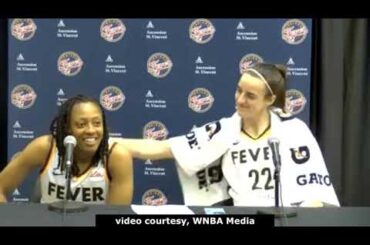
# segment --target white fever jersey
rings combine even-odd
[[[235,206],[274,206],[275,200],[275,189],[274,172],[275,168],[272,159],[272,153],[267,141],[271,133],[269,129],[263,136],[258,139],[252,139],[241,132],[240,141],[231,146],[229,150],[225,154],[223,158],[222,171],[230,186],[229,193],[232,198],[233,198]]]
[[[84,202],[88,204],[101,204],[105,203],[109,186],[109,180],[107,171],[102,161],[98,162],[97,166],[92,166],[78,176],[73,176],[71,180],[71,197],[73,201],[77,201]],[[41,203],[48,203],[63,200],[66,192],[65,187],[66,180],[64,170],[62,173],[58,165],[58,158],[59,160],[58,151],[54,141],[47,161],[40,173],[41,195]]]
[[[228,185],[223,175],[221,167],[221,158],[212,163],[208,167],[203,169],[199,171],[193,175],[188,175],[177,163],[176,165],[180,180],[182,189],[184,196],[184,202],[186,205],[203,206],[209,206],[221,201],[223,201],[231,197],[227,194]]]
[[[281,204],[285,206],[298,206],[310,201],[317,200],[331,205],[340,206],[332,184],[319,146],[306,124],[298,118],[284,117],[271,111],[271,128],[256,140],[241,132],[241,120],[237,113],[230,117],[206,124],[201,127],[192,129],[187,135],[174,137],[169,139],[171,150],[177,163],[184,192],[186,204],[201,205],[209,205],[215,202],[224,200],[231,196],[236,206],[275,206],[275,184],[274,175],[275,167],[273,162],[271,149],[268,144],[268,138],[275,138],[280,141],[279,148],[281,159],[280,184]],[[220,162],[222,171],[218,174],[220,168],[211,165]]]

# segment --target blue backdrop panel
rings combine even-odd
[[[162,139],[185,133],[195,125],[199,126],[207,122],[231,115],[234,111],[234,94],[236,85],[241,72],[248,67],[262,61],[287,65],[289,78],[286,108],[308,123],[309,118],[311,67],[312,23],[311,19],[9,19],[9,53],[8,156],[9,160],[32,139],[48,132],[48,127],[60,104],[68,98],[80,93],[99,99],[106,112],[111,135],[118,136]],[[183,199],[175,167],[173,161],[159,161],[155,163],[148,161],[135,160],[135,185],[134,202],[147,204],[182,203]],[[9,198],[13,201],[29,201],[33,182],[38,172],[34,172]]]

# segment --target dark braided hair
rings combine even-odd
[[[103,160],[105,166],[108,154],[108,139],[109,137],[105,114],[102,107],[95,99],[87,97],[83,95],[78,95],[71,98],[64,102],[60,108],[58,114],[52,121],[50,127],[50,131],[52,136],[55,140],[58,151],[59,160],[58,164],[59,168],[63,171],[65,167],[64,162],[65,147],[63,142],[65,137],[69,134],[71,114],[71,112],[74,106],[81,103],[87,103],[89,102],[94,104],[100,108],[102,114],[103,126],[103,138],[94,156],[91,164],[94,166],[98,164],[99,160]],[[78,175],[79,171],[77,164],[73,163],[71,170],[73,176]]]

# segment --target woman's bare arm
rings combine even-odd
[[[137,139],[119,138],[111,137],[110,140],[117,143],[121,144],[128,149],[131,154],[134,158],[145,159],[157,160],[164,159],[169,159],[174,158],[168,140],[159,141],[150,139]]]
[[[6,196],[10,193],[21,184],[26,177],[33,169],[37,167],[41,167],[46,159],[52,140],[51,136],[42,136],[35,139],[25,147],[23,151],[19,155],[12,159],[0,174],[0,202],[7,202]]]

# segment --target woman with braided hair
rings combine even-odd
[[[108,144],[108,131],[104,111],[97,101],[82,95],[78,95],[69,99],[61,106],[58,114],[52,121],[50,128],[50,134],[41,136],[30,142],[18,156],[11,160],[0,174],[0,202],[7,202],[6,195],[12,192],[34,168],[40,168],[39,182],[40,180],[41,203],[48,203],[63,200],[66,192],[65,187],[65,152],[64,139],[71,134],[76,140],[73,155],[73,162],[71,168],[71,185],[70,199],[91,204],[107,203],[112,204],[131,204],[133,192],[133,175],[132,158],[129,152],[120,144]]]

